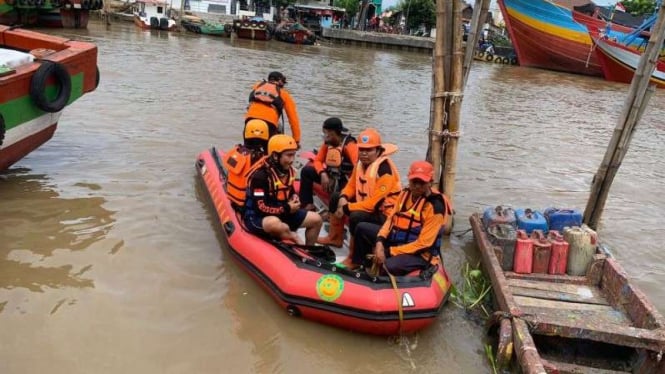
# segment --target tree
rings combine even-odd
[[[621,3],[625,8],[627,12],[635,16],[646,15],[650,15],[654,13],[656,9],[656,0],[622,0]]]
[[[359,2],[356,0],[334,0],[334,6],[337,7],[344,8],[346,12],[345,17],[348,23],[350,24],[350,18],[354,16],[358,11],[359,6]]]
[[[435,6],[434,0],[403,0],[398,4],[398,9],[402,11],[406,17],[406,26],[410,29],[416,29],[423,23],[428,30],[436,23]]]

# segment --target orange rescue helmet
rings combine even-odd
[[[253,119],[248,121],[245,127],[244,136],[244,140],[251,139],[258,139],[268,141],[269,137],[269,125],[265,121],[258,119]]]
[[[380,134],[376,129],[372,128],[368,128],[360,133],[357,139],[358,140],[357,145],[358,148],[373,148],[382,147],[382,143]]]
[[[282,152],[289,151],[295,151],[299,148],[294,138],[289,135],[279,134],[270,138],[268,145],[268,154],[271,155],[275,153],[281,154]]]

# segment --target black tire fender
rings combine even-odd
[[[487,62],[491,62],[494,58],[495,57],[491,54],[489,53],[485,56],[485,59]]]
[[[502,63],[505,64],[510,64],[510,59],[507,57],[503,57],[502,59]]]
[[[485,52],[481,51],[477,53],[477,57],[480,59],[483,59],[485,56]]]
[[[30,85],[30,96],[38,108],[44,111],[53,113],[61,110],[65,107],[69,100],[71,92],[71,78],[66,68],[62,65],[53,61],[41,60],[41,65],[32,77]],[[54,77],[58,91],[57,96],[52,101],[46,96],[47,80],[52,76]]]
[[[0,147],[2,146],[5,136],[6,131],[4,119],[2,115],[0,113]]]
[[[513,65],[517,65],[518,63],[516,56],[515,58],[514,56],[511,60],[511,64]]]

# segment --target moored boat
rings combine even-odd
[[[396,277],[394,286],[389,278],[384,276],[372,277],[363,271],[350,271],[336,265],[335,255],[327,246],[304,247],[258,237],[246,231],[241,223],[239,216],[232,208],[225,191],[227,172],[222,163],[223,153],[213,148],[202,152],[197,159],[196,168],[205,188],[210,196],[218,218],[234,259],[291,315],[346,329],[370,334],[385,335],[414,332],[429,326],[440,313],[450,292],[451,282],[443,266],[435,265],[415,275]]]
[[[567,259],[569,271],[582,265],[583,275],[571,275],[550,268],[545,274],[517,268],[524,260],[525,239],[513,236],[514,246],[508,246],[504,236],[501,243],[492,240],[489,227],[476,212],[469,218],[484,267],[492,281],[497,311],[494,316],[500,332],[498,342],[498,360],[503,363],[510,362],[514,344],[515,359],[524,373],[598,373],[602,372],[665,373],[665,360],[661,359],[665,344],[665,320],[641,291],[629,281],[627,275],[620,265],[596,239],[589,240],[584,250],[591,255],[580,262],[581,245],[573,250],[573,243],[582,243],[571,240]],[[509,248],[514,248],[514,264],[502,261]],[[533,264],[542,262],[543,256],[538,256],[535,243],[533,249]],[[574,232],[586,232],[583,226]],[[551,254],[556,253],[552,245]],[[555,268],[562,264],[557,261]]]
[[[636,50],[627,47],[621,44],[605,38],[599,38],[594,40],[595,46],[595,52],[601,65],[605,79],[611,81],[626,83],[631,83],[641,57],[641,53]],[[665,62],[658,60],[653,73],[649,81],[660,88],[665,88]]]
[[[168,16],[170,9],[167,2],[163,0],[140,0],[136,2],[138,8],[134,13],[134,23],[139,27],[146,30],[150,29],[172,31],[177,28],[176,22]]]
[[[316,41],[316,35],[301,24],[296,22],[281,22],[275,29],[274,35],[276,40],[282,41],[293,44],[313,45]]]
[[[0,25],[0,171],[4,170],[51,138],[55,130],[63,108],[97,87],[99,80],[99,73],[97,69],[97,48],[94,44],[66,39],[21,29],[13,29]]]
[[[186,15],[182,17],[181,23],[184,28],[189,31],[200,34],[218,36],[229,36],[230,34],[229,30],[226,29],[225,25],[221,23],[208,21],[196,16]]]
[[[499,0],[498,2],[521,66],[534,67],[552,70],[595,76],[602,76],[602,70],[600,64],[592,50],[592,41],[585,24],[579,22],[598,23],[591,17],[586,17],[580,14],[573,15],[574,11],[546,0]],[[626,27],[614,26],[609,30],[609,37],[616,38],[621,38],[625,36]]]
[[[271,32],[268,24],[262,17],[250,17],[252,18],[236,19],[233,23],[233,28],[238,38],[257,40],[269,40],[271,37]]]

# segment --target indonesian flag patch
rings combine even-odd
[[[256,197],[264,197],[264,190],[260,189],[255,189],[253,193],[253,196]]]

